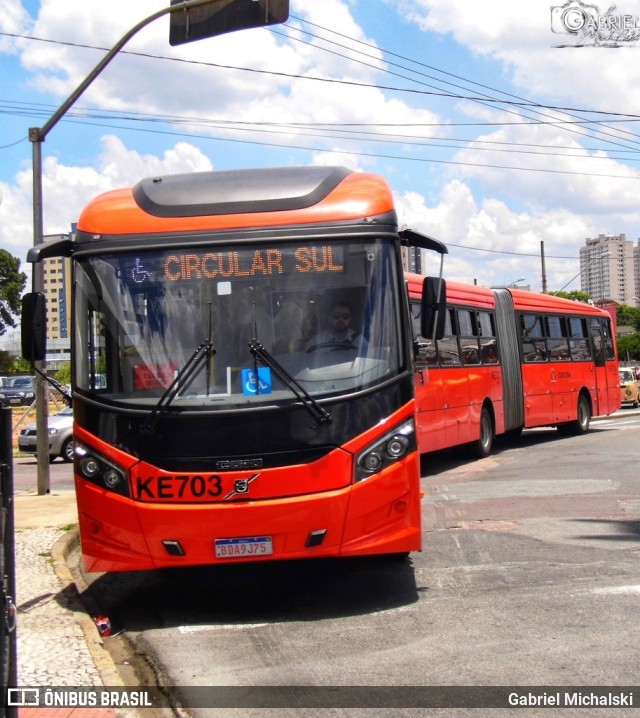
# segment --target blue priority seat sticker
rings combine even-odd
[[[271,369],[268,367],[259,367],[256,375],[255,369],[242,369],[242,380],[243,394],[250,396],[268,394],[272,392],[272,386]]]

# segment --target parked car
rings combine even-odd
[[[57,457],[61,457],[66,462],[71,462],[73,458],[73,413],[71,407],[66,407],[57,414],[48,417],[49,451],[49,456],[51,461]],[[18,447],[21,452],[37,454],[37,434],[36,423],[30,423],[23,428],[18,437]]]
[[[0,393],[0,405],[4,406],[23,405],[29,405],[35,400],[35,381],[33,376],[17,376],[5,378]]]
[[[619,371],[620,381],[621,401],[623,405],[628,404],[636,408],[640,407],[640,381],[636,380],[634,368],[620,368]]]

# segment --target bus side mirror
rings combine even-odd
[[[23,358],[33,363],[44,360],[46,355],[46,302],[44,294],[37,292],[24,294],[22,301],[21,324],[21,345]]]
[[[424,338],[431,339],[442,339],[444,335],[446,304],[446,283],[444,279],[433,277],[426,277],[423,283],[422,297],[421,302],[421,334]]]

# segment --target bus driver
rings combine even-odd
[[[360,335],[351,327],[352,313],[351,304],[345,300],[337,300],[332,303],[328,318],[329,322],[329,327],[311,338],[304,349],[307,353],[318,350],[326,351],[356,349],[356,341]]]

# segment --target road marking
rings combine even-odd
[[[186,634],[211,631],[228,630],[239,630],[260,628],[271,624],[263,623],[257,623],[253,624],[232,624],[210,625],[188,626],[178,626],[178,633]]]
[[[640,585],[631,585],[627,586],[607,587],[603,588],[593,589],[592,593],[596,594],[613,595],[617,594],[621,595],[630,594],[640,594]]]

